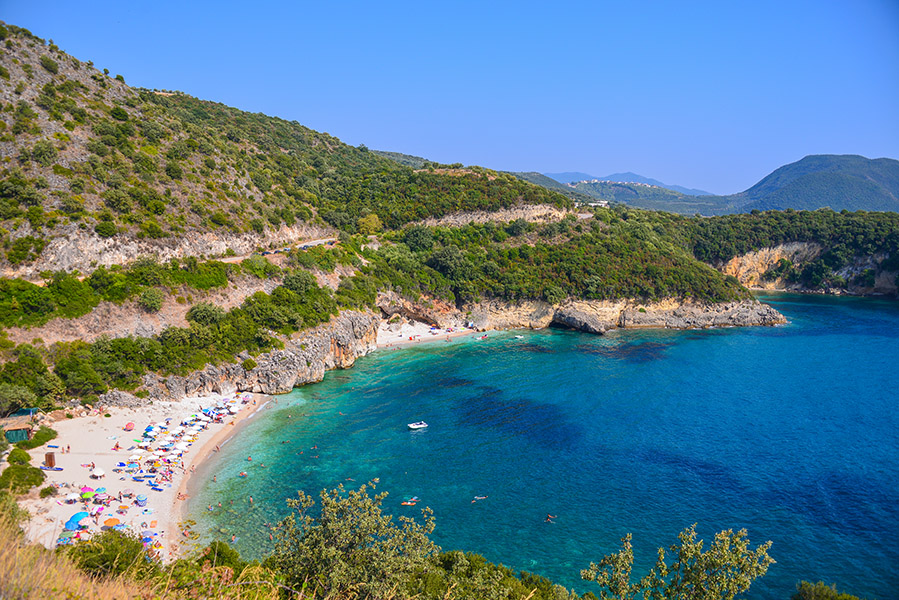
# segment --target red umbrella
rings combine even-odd
[[[131,431],[134,429],[135,425],[133,422],[129,422],[125,425],[124,430],[127,431]]]

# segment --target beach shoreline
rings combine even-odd
[[[426,323],[417,321],[411,323],[405,322],[397,326],[391,325],[383,319],[377,330],[377,349],[396,348],[422,343],[449,341],[454,338],[467,336],[478,333],[475,329],[456,327],[458,328],[443,329],[434,327]]]
[[[239,424],[246,421],[272,399],[268,395],[242,393],[238,397],[247,399],[245,403],[238,403],[236,414],[224,416],[221,423],[212,422],[193,437],[190,445],[183,453],[181,466],[170,466],[172,477],[153,492],[127,476],[118,465],[140,451],[137,444],[146,426],[168,421],[175,425],[198,413],[200,408],[219,402],[222,396],[190,397],[177,402],[155,402],[146,406],[131,408],[110,407],[93,409],[87,416],[63,417],[49,424],[59,434],[49,444],[30,450],[32,466],[43,465],[46,453],[53,452],[56,465],[60,470],[43,470],[47,480],[18,501],[32,516],[23,526],[27,539],[50,548],[55,547],[70,514],[86,510],[101,510],[100,515],[89,524],[88,535],[99,533],[105,520],[115,518],[136,533],[150,532],[154,543],[161,545],[157,554],[166,562],[179,557],[185,537],[179,526],[183,519],[184,495],[195,469],[218,447],[240,430]],[[103,488],[113,499],[108,507],[83,501],[65,502],[65,495],[78,493],[84,487]],[[120,497],[119,493],[129,489],[147,496],[146,507],[136,506],[133,500]],[[37,490],[48,486],[57,487],[57,494],[41,499]],[[91,476],[94,466],[106,472],[100,479]]]
[[[175,525],[179,525],[188,519],[188,502],[195,492],[200,483],[197,477],[197,471],[201,470],[207,460],[221,447],[241,432],[242,427],[274,400],[273,396],[258,394],[252,394],[253,400],[249,406],[250,410],[241,410],[224,426],[217,431],[199,447],[197,453],[192,459],[192,466],[196,469],[188,469],[181,478],[175,498],[172,511]]]

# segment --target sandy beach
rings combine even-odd
[[[53,452],[58,471],[45,470],[46,480],[40,487],[51,485],[59,489],[56,495],[41,500],[35,489],[19,503],[33,515],[23,528],[29,540],[53,549],[64,530],[66,523],[75,513],[100,511],[97,517],[81,521],[88,527],[79,533],[79,537],[88,537],[106,527],[105,522],[112,518],[119,520],[119,526],[141,534],[147,531],[159,554],[165,561],[177,556],[182,545],[191,541],[179,528],[188,480],[196,467],[239,429],[238,424],[264,405],[270,397],[254,394],[226,395],[238,412],[224,415],[221,422],[210,422],[198,432],[188,428],[174,439],[177,444],[184,444],[180,459],[172,458],[173,463],[155,463],[161,466],[156,474],[147,473],[153,462],[137,459],[146,474],[158,477],[157,491],[145,482],[136,481],[120,464],[130,464],[129,457],[148,456],[183,422],[208,423],[190,418],[204,408],[220,403],[224,398],[218,396],[187,398],[179,402],[157,402],[145,407],[130,409],[113,407],[86,417],[63,418],[50,425],[59,433],[49,444],[30,451],[33,466],[43,466],[46,452]],[[84,487],[100,490],[114,499],[105,506],[90,499],[66,502],[65,496],[79,494]],[[158,440],[143,449],[137,447],[144,431],[150,424],[167,424],[168,429],[160,434]],[[146,506],[136,506],[137,495],[146,496]],[[92,468],[103,469],[103,477],[92,477]],[[133,496],[119,498],[119,493],[133,490]],[[125,431],[128,423],[134,423],[133,431]]]
[[[475,334],[475,330],[459,327],[445,329],[437,328],[421,322],[405,322],[390,324],[383,320],[377,331],[377,348],[383,348],[400,347],[405,345],[428,342],[448,341],[452,338]]]

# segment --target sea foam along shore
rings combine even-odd
[[[50,548],[55,547],[67,521],[78,512],[103,510],[97,519],[87,519],[82,537],[97,533],[109,518],[118,519],[123,526],[157,543],[159,555],[166,561],[176,557],[188,540],[178,528],[187,481],[195,466],[236,431],[238,423],[249,418],[268,400],[267,396],[246,393],[238,395],[239,401],[231,404],[238,410],[234,415],[225,415],[220,423],[210,423],[195,435],[185,436],[181,443],[191,444],[183,451],[180,464],[170,467],[171,477],[160,486],[162,491],[151,491],[149,485],[135,481],[117,466],[131,456],[148,455],[149,451],[141,452],[137,443],[147,425],[168,423],[169,432],[204,408],[218,404],[224,399],[220,396],[194,397],[175,402],[157,402],[139,409],[111,408],[91,411],[89,416],[58,420],[51,425],[59,434],[50,444],[31,450],[32,464],[43,464],[45,452],[54,452],[58,471],[46,470],[46,485],[57,487],[58,493],[42,500],[35,489],[19,504],[32,515],[24,526],[27,539]],[[106,488],[105,493],[115,498],[108,507],[89,501],[65,502],[66,495],[80,494],[83,487]],[[136,506],[135,499],[138,494],[147,496],[146,507]],[[91,476],[91,464],[106,474],[98,479]],[[135,497],[118,500],[119,493],[132,489]],[[128,423],[135,423],[132,431],[125,430]],[[144,536],[144,531],[149,531],[154,535]],[[146,467],[146,460],[138,463]]]

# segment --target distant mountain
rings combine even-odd
[[[744,192],[731,196],[731,203],[740,206],[740,212],[748,212],[754,209],[763,210],[778,209],[813,210],[826,207],[835,210],[899,211],[899,161],[887,158],[871,159],[856,155],[812,155],[779,168]]]
[[[580,172],[565,172],[561,173],[544,173],[543,175],[563,184],[572,183],[580,181],[587,181],[600,178],[593,175]]]
[[[568,185],[594,198],[623,203],[633,207],[687,214],[716,215],[747,212],[755,210],[816,210],[820,208],[855,211],[861,210],[899,212],[899,161],[887,158],[871,159],[856,155],[810,155],[796,162],[780,167],[744,192],[725,196],[704,195],[689,194],[676,190],[676,186],[660,186],[659,182],[631,173],[620,173],[601,178],[582,179]],[[548,174],[548,177],[573,180],[575,176],[591,176],[581,173]],[[633,183],[614,183],[613,179],[632,179]]]
[[[641,183],[664,188],[678,192],[685,195],[708,196],[713,194],[702,190],[686,188],[678,185],[671,185],[632,172],[616,173],[603,177],[599,177],[579,172],[566,172],[562,173],[544,173],[547,177],[564,184],[595,180],[602,181],[625,183]]]
[[[585,203],[595,201],[596,197],[578,190],[540,173],[536,172],[508,172],[512,175],[520,179],[563,194],[575,201]]]
[[[664,188],[678,192],[685,195],[702,196],[709,196],[714,195],[709,192],[697,189],[686,188],[678,185],[670,185],[651,178],[649,178],[630,172],[616,173],[598,179],[615,182],[634,183],[642,183]]]
[[[592,180],[578,182],[570,184],[574,189],[595,199],[605,200],[612,203],[622,203],[633,207],[692,215],[697,213],[702,214],[717,214],[720,206],[716,196],[697,196],[684,194],[666,188],[643,183],[622,183],[610,181],[598,181]]]

